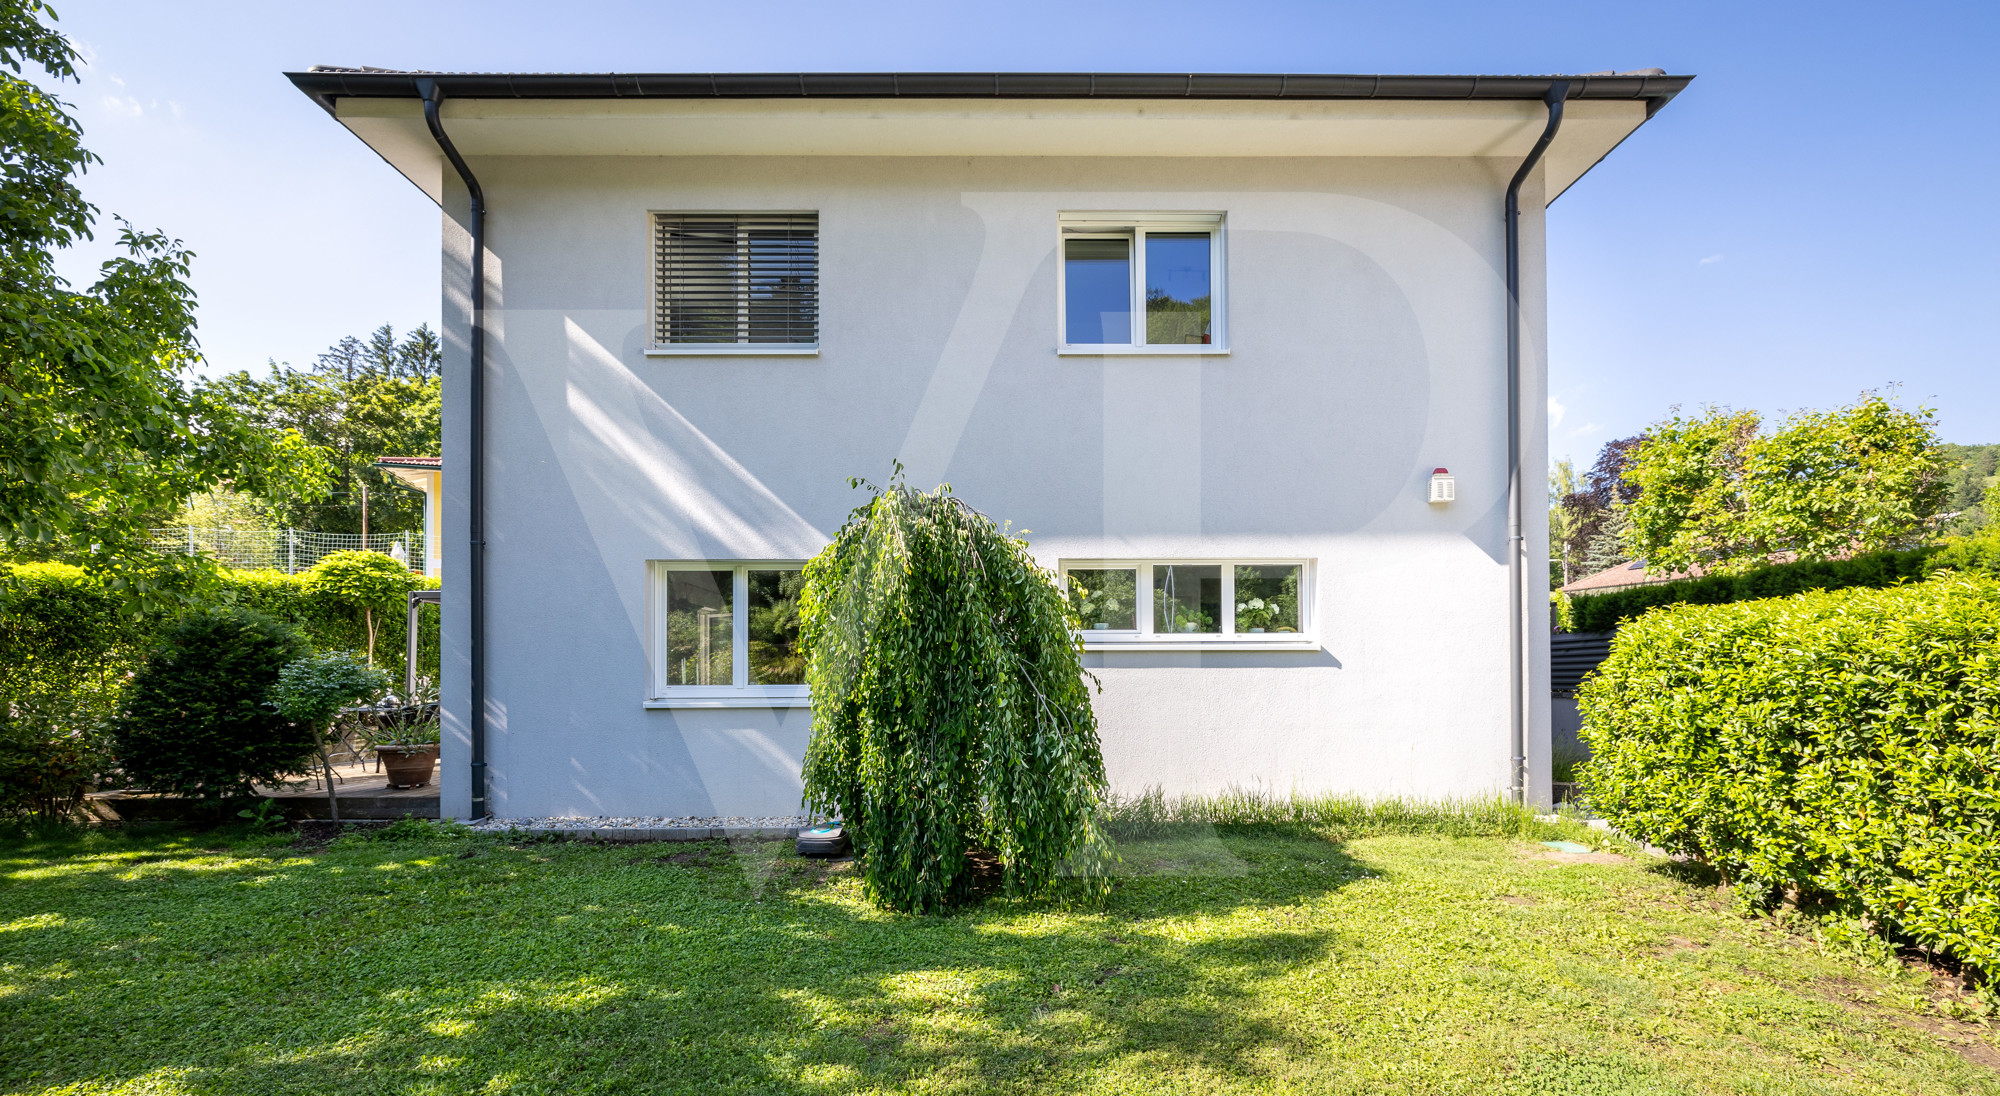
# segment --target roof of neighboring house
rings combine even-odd
[[[1541,100],[1556,79],[1571,80],[1570,99],[1644,100],[1650,116],[1694,79],[1650,69],[1577,75],[1379,75],[1359,74],[851,72],[789,73],[454,73],[367,67],[317,66],[285,75],[331,114],[339,97],[417,98],[419,80],[434,80],[446,97],[547,99],[694,98],[1339,99],[1397,99],[1430,100],[1489,99]]]
[[[387,468],[403,468],[437,470],[442,470],[442,456],[395,456],[380,458],[373,463],[377,466]]]
[[[1685,571],[1662,572],[1647,571],[1645,561],[1631,561],[1576,579],[1560,588],[1566,594],[1596,594],[1627,587],[1668,582],[1702,576],[1704,570],[1698,566]]]

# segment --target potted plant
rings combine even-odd
[[[440,715],[435,683],[426,678],[418,678],[416,687],[408,697],[392,698],[374,708],[370,741],[391,787],[421,787],[432,781],[440,750]]]

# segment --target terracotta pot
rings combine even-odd
[[[437,744],[416,746],[379,745],[376,750],[390,787],[417,787],[429,784],[432,779],[440,749]]]

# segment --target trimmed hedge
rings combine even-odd
[[[1865,587],[1878,588],[1926,578],[1939,565],[1932,560],[1941,549],[1933,546],[1909,550],[1873,553],[1844,560],[1774,564],[1736,575],[1719,575],[1627,588],[1606,593],[1571,595],[1569,632],[1608,632],[1654,607],[1675,604],[1709,605],[1788,596],[1809,591]]]
[[[1577,632],[1608,632],[1649,609],[1669,604],[1720,604],[1793,595],[1814,590],[1833,590],[1859,587],[1880,588],[1924,579],[1944,569],[2000,575],[2000,523],[1971,536],[1947,538],[1943,542],[1915,549],[1872,553],[1845,560],[1800,562],[1765,566],[1742,574],[1712,576],[1629,588],[1602,594],[1569,596],[1567,608],[1558,608],[1558,630]]]
[[[1594,754],[1581,773],[1592,808],[1627,834],[1714,865],[1734,884],[1769,903],[1781,895],[1864,918],[1909,940],[1949,951],[1987,973],[2000,972],[2000,579],[1961,572],[1894,588],[1824,592],[1719,606],[1685,606],[1647,614],[1621,627],[1610,656],[1579,690],[1584,737]]]
[[[56,769],[101,772],[108,764],[101,729],[115,709],[126,681],[143,663],[156,638],[173,622],[162,615],[131,616],[125,600],[83,569],[58,563],[0,564],[0,814],[39,809],[64,798],[68,792],[30,789],[29,777],[40,780]],[[300,627],[317,650],[365,650],[368,631],[360,609],[324,590],[315,589],[311,571],[292,576],[278,571],[223,570],[206,594],[187,609],[245,607]],[[406,645],[406,614],[378,611],[377,664],[398,682],[402,680]],[[426,611],[419,639],[420,668],[434,673],[439,659],[438,614]],[[411,575],[411,588],[436,588],[437,581]]]

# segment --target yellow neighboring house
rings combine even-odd
[[[378,459],[374,464],[424,495],[424,550],[423,573],[430,578],[441,578],[442,548],[440,532],[440,510],[442,498],[442,458],[438,456],[398,456]]]

